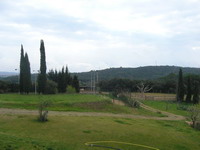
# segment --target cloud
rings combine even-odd
[[[24,49],[28,52],[31,63],[32,69],[39,69],[39,49],[40,39],[44,39],[46,50],[48,69],[55,68],[59,68],[67,64],[72,72],[76,71],[86,71],[101,68],[125,66],[128,67],[134,67],[146,65],[162,64],[169,65],[199,66],[198,58],[200,43],[199,31],[200,21],[200,1],[196,0],[171,0],[167,1],[153,0],[142,0],[138,1],[128,0],[72,0],[33,0],[35,1],[19,0],[15,1],[9,0],[1,0],[0,5],[0,59],[0,70],[12,70],[19,66],[20,45],[24,44]],[[10,61],[5,65],[6,59]]]

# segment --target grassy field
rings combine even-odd
[[[195,150],[200,149],[200,145],[199,141],[200,137],[199,131],[196,131],[185,123],[181,121],[159,121],[153,120],[131,119],[125,119],[109,117],[75,117],[71,116],[67,117],[51,116],[48,122],[44,123],[40,123],[36,121],[36,116],[21,115],[0,115],[0,150],[25,150],[29,149],[34,150],[100,150],[104,148],[93,148],[85,146],[84,143],[88,142],[101,141],[116,141],[133,143],[146,145],[158,148],[161,150]],[[101,143],[104,145],[120,148],[124,150],[146,150],[146,149],[133,146],[129,146],[121,144],[105,143]]]
[[[154,116],[164,117],[162,114],[154,113],[141,108],[139,109],[135,109],[125,106],[121,106],[112,104],[112,100],[109,97],[101,95],[78,94],[66,94],[46,95],[29,95],[9,94],[0,94],[0,108],[11,108],[30,109],[34,109],[32,110],[38,109],[38,105],[40,101],[45,100],[51,101],[52,105],[48,108],[49,110],[58,111],[67,111],[88,112],[101,112],[118,113],[133,114],[137,115]]]
[[[188,117],[189,116],[189,112],[187,110],[191,105],[192,107],[192,104],[188,104],[184,103],[178,104],[177,102],[173,101],[161,101],[147,100],[143,100],[142,102],[147,105],[154,108],[165,111],[170,112],[175,114],[184,116]],[[196,106],[200,107],[200,105],[198,105]]]
[[[105,141],[114,141],[145,145],[157,148],[161,150],[195,150],[200,149],[200,145],[199,141],[200,137],[200,132],[190,127],[183,121],[166,121],[142,119],[130,119],[109,117],[63,116],[49,116],[49,121],[45,123],[41,123],[37,121],[37,116],[33,115],[6,115],[0,114],[0,150],[28,150],[26,149],[34,150],[100,150],[106,148],[89,147],[85,145],[86,142]],[[48,100],[52,101],[52,106],[48,109],[52,110],[63,111],[88,111],[101,112],[122,113],[151,116],[162,116],[162,114],[153,113],[143,109],[135,109],[125,106],[120,106],[112,104],[110,98],[102,95],[67,94],[51,95],[42,95],[44,96],[33,95],[2,94],[0,97],[0,107],[31,109],[36,109],[39,102],[43,100]],[[148,100],[143,102],[148,105],[158,109],[166,111],[166,104],[169,106],[167,111],[182,115],[186,115],[185,111],[176,109],[176,103],[170,103],[168,104],[164,101],[150,101]],[[108,143],[104,142],[97,145],[102,145],[109,146],[125,150],[148,150],[144,148],[116,143]]]

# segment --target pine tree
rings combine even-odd
[[[31,86],[31,75],[30,68],[30,64],[29,60],[28,55],[29,54],[25,53],[24,63],[25,65],[24,76],[25,74],[24,79],[24,92],[26,92],[28,94],[30,92]]]
[[[80,91],[79,81],[77,76],[75,75],[72,81],[72,85],[75,89],[78,94]]]
[[[186,102],[189,103],[191,102],[192,93],[191,84],[191,78],[192,77],[188,76],[187,83],[187,91]]]
[[[198,104],[199,102],[199,86],[198,82],[195,82],[194,93],[193,98],[193,102],[194,104]]]
[[[20,93],[23,94],[24,90],[24,75],[25,77],[24,72],[25,69],[24,64],[24,58],[25,60],[24,55],[23,45],[21,45],[21,51],[20,64],[20,83],[19,81],[20,85]]]
[[[179,72],[178,80],[177,91],[177,96],[176,94],[177,100],[178,102],[182,102],[184,98],[184,85],[183,80],[182,69],[180,69]]]
[[[47,79],[46,74],[46,62],[45,49],[44,42],[45,41],[41,40],[40,47],[40,56],[41,54],[40,63],[40,74],[38,76],[38,91],[39,93],[43,93],[44,95],[45,91]]]

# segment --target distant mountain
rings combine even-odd
[[[179,66],[145,66],[147,67],[129,68],[122,68],[124,67],[116,68],[111,68],[103,70],[99,70],[95,72],[96,74],[96,79],[94,80],[97,80],[97,73],[98,75],[98,79],[99,81],[104,80],[109,80],[114,78],[118,78],[136,80],[150,80],[159,78],[164,77],[172,73],[177,74],[178,74],[180,68],[182,68],[183,72],[184,75],[189,74],[195,74],[200,75],[200,68],[179,67],[177,67]],[[89,83],[91,80],[91,75],[92,75],[94,79],[94,70],[93,72],[89,71],[91,72],[73,73],[71,73],[73,77],[73,75],[77,75],[80,81],[81,81],[81,85],[84,85],[84,83]],[[11,76],[6,77],[2,78],[0,76],[0,80],[1,80],[18,83],[19,78],[18,74],[15,73],[14,76]],[[37,78],[36,74],[32,74],[32,82],[35,82],[36,77]],[[7,74],[8,76],[9,74],[9,73]],[[11,75],[12,75],[12,73],[10,74]]]
[[[147,67],[129,68],[121,68],[123,67],[117,68],[113,68],[102,70],[100,70],[96,71],[96,74],[98,74],[98,79],[99,81],[104,80],[109,80],[115,78],[119,78],[136,80],[140,80],[155,79],[166,76],[172,73],[178,74],[180,68],[182,68],[184,74],[196,74],[200,75],[200,68],[178,67],[180,66],[145,66]],[[80,81],[84,82],[88,82],[92,80],[91,79],[92,72],[90,71],[91,72],[73,73],[71,74],[76,75],[77,75]],[[94,75],[94,72],[93,73]]]
[[[19,74],[13,74],[15,75],[8,76],[0,77],[0,80],[13,83],[19,83]],[[32,82],[36,82],[35,81],[37,78],[37,74],[31,74],[31,78]]]
[[[7,77],[17,75],[19,73],[13,72],[0,72],[0,77]]]

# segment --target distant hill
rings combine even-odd
[[[19,74],[15,75],[17,74],[15,74],[11,76],[6,76],[2,77],[4,76],[0,77],[0,80],[13,83],[19,83]],[[37,78],[37,74],[31,74],[31,78],[32,82],[36,82],[35,81]]]
[[[196,74],[200,75],[200,68],[179,67],[177,67],[179,66],[145,66],[147,67],[129,68],[121,68],[123,67],[117,68],[112,68],[108,69],[95,71],[98,72],[98,77],[99,81],[104,80],[109,80],[115,78],[119,78],[136,80],[140,80],[155,79],[163,77],[168,75],[171,73],[179,74],[178,73],[180,68],[182,68],[184,74]],[[85,82],[89,82],[91,79],[91,70],[90,72],[74,73],[73,74],[73,75],[77,75],[80,81]]]
[[[13,76],[19,74],[15,72],[0,72],[0,77],[3,77],[1,78],[6,77]]]
[[[200,75],[200,68],[179,67],[177,67],[179,66],[145,66],[147,67],[128,68],[122,68],[124,67],[116,68],[111,68],[103,70],[100,70],[96,71],[96,74],[98,74],[98,79],[99,81],[104,80],[109,80],[114,78],[118,78],[136,80],[150,80],[159,78],[164,77],[172,73],[177,74],[178,74],[180,68],[182,68],[183,72],[184,75],[189,74],[195,74]],[[74,73],[70,73],[73,75],[77,75],[81,83],[89,83],[91,80],[91,74],[92,74],[94,75],[94,71],[91,73],[91,71],[90,72]],[[19,76],[15,74],[14,76],[10,76],[2,78],[0,76],[0,80],[8,81],[17,83],[19,79],[18,77]],[[32,82],[34,82],[37,77],[36,78],[36,74],[32,74]]]

